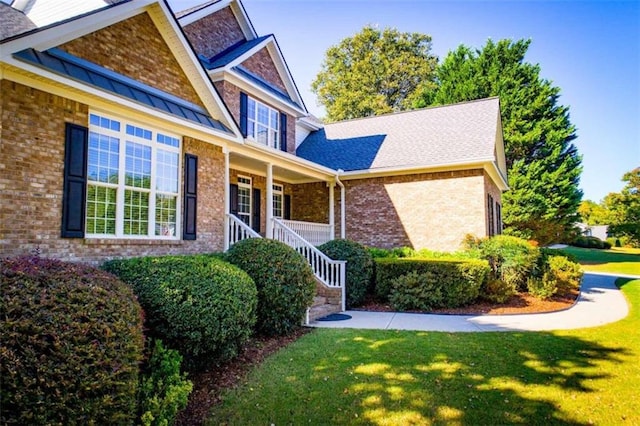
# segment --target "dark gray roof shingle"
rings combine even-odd
[[[309,135],[296,150],[298,156],[331,168],[349,171],[372,169],[425,167],[479,161],[486,161],[495,157],[496,139],[499,131],[499,101],[496,97],[481,100],[450,105],[327,124],[324,128]]]
[[[37,26],[23,13],[15,9],[4,3],[0,2],[0,40],[3,40],[37,28]]]

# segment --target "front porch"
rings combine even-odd
[[[333,311],[345,311],[345,290],[346,262],[333,260],[319,251],[316,247],[338,237],[345,238],[344,213],[344,188],[333,171],[311,164],[306,166],[298,161],[287,163],[287,153],[271,157],[273,153],[263,147],[254,147],[251,154],[223,149],[225,168],[224,251],[228,250],[234,243],[249,238],[268,238],[278,240],[292,247],[306,259],[315,275],[318,285],[316,304],[334,306]],[[336,224],[336,186],[340,186],[339,211],[340,224]],[[324,312],[328,310],[325,306],[317,310]],[[321,220],[304,220],[309,218]]]

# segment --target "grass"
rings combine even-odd
[[[640,376],[640,280],[618,279],[618,283],[631,305],[630,315],[622,321],[597,328],[552,332],[453,333],[334,329],[317,329],[271,357],[253,371],[242,385],[225,393],[221,404],[214,407],[208,423],[240,425],[248,424],[379,425],[415,424],[546,424],[580,425],[593,424],[640,424],[640,399],[636,397]],[[620,266],[615,257],[592,261]],[[594,256],[586,251],[579,256]]]
[[[585,271],[601,272],[640,275],[640,249],[626,248],[613,248],[609,250],[588,249],[573,247],[568,247],[562,250],[571,253],[577,257],[582,266]]]

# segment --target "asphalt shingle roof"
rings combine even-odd
[[[0,40],[2,40],[37,28],[37,26],[23,13],[0,1]]]
[[[495,146],[499,128],[499,98],[486,99],[450,105],[327,124],[323,129],[311,133],[296,150],[298,156],[336,170],[350,171],[371,169],[425,167],[477,161],[484,161],[495,157]]]
[[[201,61],[208,70],[224,67],[262,42],[270,37],[270,35],[266,35],[252,40],[242,42],[228,48],[211,58],[206,59],[201,57]]]

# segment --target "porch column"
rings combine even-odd
[[[266,238],[273,239],[273,165],[270,163],[267,164],[266,183]]]
[[[334,210],[335,206],[335,191],[334,193],[335,183],[333,182],[328,182],[329,192],[329,214],[330,236],[330,240],[335,240],[335,214]]]
[[[229,151],[227,147],[223,147],[224,161],[224,223],[223,236],[224,240],[223,245],[225,253],[229,248],[229,236],[230,228],[229,230],[230,198],[230,182],[229,159]]]

